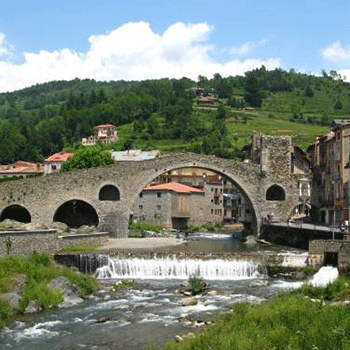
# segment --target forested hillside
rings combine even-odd
[[[179,80],[171,79],[152,80],[137,82],[98,82],[91,80],[56,81],[38,85],[18,91],[0,94],[0,164],[10,163],[16,160],[40,161],[54,152],[78,147],[82,137],[88,137],[93,131],[93,126],[100,124],[111,123],[117,126],[120,140],[109,147],[119,150],[134,148],[150,149],[157,148],[166,151],[186,150],[219,155],[223,157],[239,157],[241,147],[247,142],[254,131],[260,131],[273,135],[292,135],[296,143],[304,148],[313,141],[315,136],[326,133],[333,118],[350,117],[350,84],[346,83],[333,71],[328,75],[325,71],[322,77],[284,71],[280,69],[269,71],[262,67],[240,76],[223,78],[217,73],[211,80],[199,75],[197,82],[184,78]],[[192,87],[202,88],[200,93],[221,99],[218,108],[204,108],[197,105],[199,92],[193,93]],[[248,111],[247,107],[254,107]]]

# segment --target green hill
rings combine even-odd
[[[217,73],[212,79],[200,76],[198,82],[185,78],[152,80],[137,82],[98,82],[91,80],[56,81],[37,85],[18,91],[0,94],[0,163],[9,163],[19,159],[31,161],[41,161],[50,154],[67,149],[77,148],[81,138],[91,134],[95,125],[109,123],[117,125],[120,138],[118,142],[109,147],[119,150],[131,148],[153,149],[157,148],[166,152],[184,150],[218,155],[224,157],[239,157],[242,146],[249,141],[252,134],[259,131],[271,135],[291,135],[295,143],[304,148],[314,141],[315,136],[326,134],[332,120],[336,118],[350,118],[350,85],[342,81],[333,70],[331,76],[325,73],[319,77],[276,69],[271,72],[262,67],[240,76],[223,78]],[[220,98],[220,106],[213,108],[198,107],[199,93]]]

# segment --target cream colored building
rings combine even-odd
[[[103,125],[99,125],[94,127],[94,134],[87,138],[83,138],[82,141],[82,145],[86,146],[90,146],[95,145],[99,142],[106,144],[112,143],[118,140],[117,129],[116,131],[116,126],[115,126],[111,124],[107,124]]]

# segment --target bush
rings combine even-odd
[[[164,226],[145,222],[133,222],[129,225],[129,229],[135,230],[146,231],[153,231],[159,233],[163,231],[164,230]]]
[[[192,294],[193,295],[202,294],[206,287],[206,284],[201,277],[194,275],[193,275],[189,277],[188,281],[190,286],[190,290]]]

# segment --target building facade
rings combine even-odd
[[[56,153],[45,159],[45,163],[44,167],[45,175],[53,173],[59,171],[62,163],[75,154],[71,153]]]
[[[82,145],[87,146],[91,146],[95,145],[99,142],[105,144],[107,144],[112,143],[118,140],[118,136],[117,131],[115,126],[111,124],[106,124],[104,125],[99,125],[94,127],[94,134],[92,135],[87,138],[83,138],[82,141]]]
[[[208,200],[205,200],[206,195],[204,190],[177,183],[166,183],[162,184],[152,184],[146,187],[139,195],[138,201],[134,204],[132,218],[135,221],[140,221],[162,225],[168,228],[184,229],[190,224],[201,224],[205,222],[212,221],[219,218],[214,215],[210,215],[210,210],[208,207]]]
[[[309,149],[312,155],[314,170],[314,182],[315,188],[312,193],[312,204],[317,210],[315,214],[315,220],[328,225],[339,225],[343,222],[349,220],[349,192],[349,170],[350,140],[350,120],[335,120],[332,125],[332,130],[326,136],[318,137],[313,145]]]

